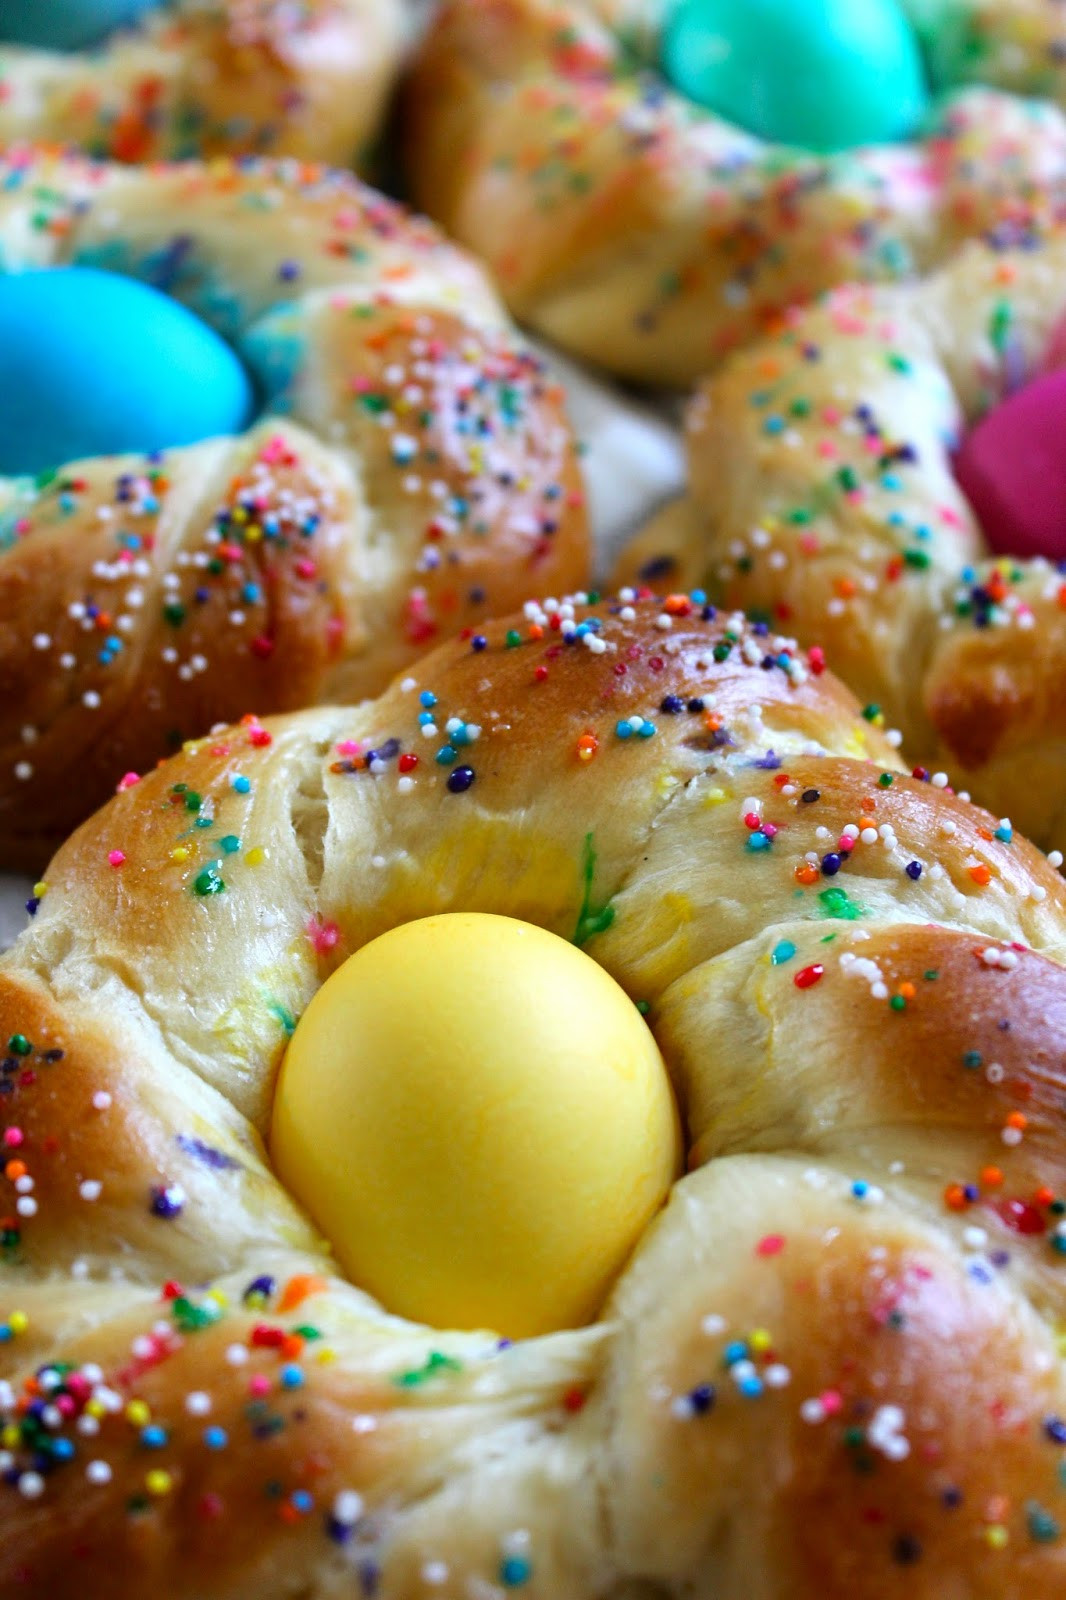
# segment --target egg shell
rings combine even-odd
[[[929,104],[918,39],[895,0],[680,0],[666,21],[662,44],[663,70],[676,87],[690,98],[766,140],[823,152],[904,139],[915,131]]]
[[[1066,560],[1066,370],[1060,369],[1038,378],[995,407],[965,438],[955,461],[955,474],[994,553],[1026,557],[1041,555],[1055,562]]]
[[[180,304],[136,281],[93,269],[66,268],[0,277],[0,474],[38,473],[70,461],[98,455],[162,450],[244,430],[254,413],[255,397],[252,382],[236,354],[216,333]]]
[[[163,0],[0,0],[0,43],[63,51],[84,49],[103,42],[112,32],[135,23],[144,15],[159,8]]]
[[[631,1000],[602,968],[567,941],[532,925],[492,915],[456,913],[406,924],[376,939],[348,960],[314,996],[289,1046],[276,1091],[270,1147],[279,1175],[321,1229],[353,1281],[376,1296],[387,1310],[440,1327],[491,1328],[513,1338],[583,1324],[593,1316],[680,1169],[680,1134],[672,1091],[653,1036]]]

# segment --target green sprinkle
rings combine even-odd
[[[892,786],[894,779],[894,775],[890,773],[884,772],[878,778],[878,785],[884,788]]]
[[[28,1056],[32,1051],[32,1044],[22,1033],[15,1033],[8,1039],[8,1048],[11,1053],[18,1056]]]
[[[834,919],[851,921],[858,920],[864,915],[864,909],[851,900],[846,890],[837,885],[819,892],[818,898],[826,915]]]
[[[862,709],[862,716],[866,721],[873,722],[882,715],[882,709],[880,705],[876,703],[870,703]]]
[[[193,889],[198,896],[205,897],[224,892],[226,886],[224,881],[220,875],[218,865],[212,864],[201,871],[194,880]]]
[[[615,911],[609,899],[597,909],[591,902],[597,857],[593,845],[593,833],[585,835],[582,873],[584,884],[583,898],[572,942],[580,948],[593,937],[604,932],[614,923]]]
[[[171,1302],[171,1315],[181,1330],[190,1332],[201,1330],[219,1321],[222,1315],[221,1308],[213,1302],[207,1301],[198,1305],[186,1297],[179,1297]]]
[[[163,605],[162,612],[164,620],[172,626],[177,627],[184,622],[186,615],[185,607],[180,602],[169,602]]]
[[[521,635],[516,629],[509,629],[506,635],[505,641],[507,648],[515,648],[521,644]]]
[[[902,995],[898,994],[891,997],[889,1003],[891,1009],[900,1012],[906,1009],[906,998]]]
[[[1030,1538],[1035,1542],[1048,1543],[1059,1538],[1061,1531],[1059,1524],[1053,1516],[1036,1502],[1028,1502],[1026,1509],[1027,1526]]]
[[[296,1026],[296,1017],[281,1003],[273,1000],[268,1002],[267,1007],[268,1012],[278,1020],[286,1034],[290,1036],[294,1033]]]
[[[403,1388],[412,1388],[420,1386],[434,1377],[442,1375],[446,1372],[458,1372],[462,1370],[462,1362],[438,1352],[432,1351],[421,1368],[412,1369],[396,1375],[392,1378],[393,1385]]]
[[[890,369],[894,372],[901,375],[906,375],[910,374],[912,367],[910,361],[902,355],[897,353],[890,353],[887,357],[887,363]]]
[[[1007,344],[1014,317],[1013,308],[1008,300],[999,300],[993,308],[989,320],[989,338],[997,353],[1002,354]]]

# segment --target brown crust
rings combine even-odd
[[[820,647],[881,724],[899,730],[908,752],[1045,845],[1059,844],[1066,821],[1061,775],[1066,740],[1061,685],[1066,663],[1066,624],[1062,580],[1050,561],[992,558],[951,468],[954,443],[997,401],[1045,370],[1055,329],[1065,313],[1066,234],[1058,229],[1022,252],[971,245],[940,273],[903,288],[844,286],[815,307],[795,312],[779,334],[738,354],[700,387],[686,417],[691,490],[687,511],[660,532],[652,526],[622,563],[626,573],[662,554],[677,558],[684,576],[727,604],[744,607]]]
[[[111,802],[58,855],[36,920],[0,969],[3,1190],[16,1228],[0,1308],[0,1451],[0,1589],[43,1599],[335,1596],[359,1584],[390,1600],[503,1590],[527,1562],[530,1595],[566,1600],[646,1585],[722,1595],[942,1600],[948,1581],[982,1600],[1011,1600],[1019,1571],[1034,1596],[1054,1600],[1063,1574],[1056,1494],[1066,1388],[1053,1330],[1064,1305],[1052,1202],[1061,1184],[1062,1025],[1066,1010],[1066,890],[1036,852],[943,788],[899,774],[891,750],[832,676],[811,670],[787,640],[677,595],[664,603],[628,596],[593,608],[562,601],[486,627],[483,640],[445,644],[374,703],[244,723],[200,742]],[[597,1326],[513,1346],[392,1320],[334,1272],[265,1166],[260,1141],[288,1031],[330,969],[367,939],[409,918],[466,907],[522,916],[579,941],[648,1011],[686,1115],[692,1170],[639,1247]],[[730,1342],[740,1339],[761,1390],[745,1395]],[[863,814],[865,827],[835,870],[824,857]],[[457,742],[456,761],[433,759],[445,734]]]
[[[19,233],[23,206],[45,187],[70,218],[52,260],[98,255],[134,271],[178,248],[172,289],[212,316],[218,279],[239,305],[237,334],[262,364],[297,343],[300,355],[278,418],[261,422],[244,437],[173,452],[157,462],[134,457],[73,464],[33,495],[8,485],[0,582],[0,865],[40,867],[51,848],[131,771],[139,772],[218,721],[377,692],[402,665],[436,641],[513,607],[536,589],[572,586],[586,575],[588,536],[583,487],[562,391],[506,326],[477,267],[427,226],[341,175],[270,167],[178,167],[141,174],[42,157],[32,163],[16,159],[7,227]],[[181,248],[174,244],[174,214],[182,216]]]
[[[448,0],[420,50],[407,98],[409,167],[415,199],[490,263],[507,298],[523,319],[582,356],[625,376],[658,384],[691,382],[780,318],[787,309],[849,279],[894,280],[949,258],[961,241],[1004,229],[1030,230],[1060,216],[1066,194],[1066,123],[1059,112],[986,89],[965,90],[946,105],[930,138],[921,145],[855,152],[824,160],[767,146],[655,82],[650,91],[639,74],[658,71],[657,40],[667,5],[622,6],[595,0]],[[1011,86],[1028,74],[1031,92],[1045,92],[1057,22],[1019,1],[996,10],[1023,14],[1004,57]],[[999,82],[1000,64],[985,51],[981,57]]]

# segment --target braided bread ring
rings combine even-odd
[[[668,0],[449,0],[424,46],[409,95],[410,169],[416,201],[489,262],[515,314],[568,349],[631,379],[682,384],[693,381],[791,306],[846,280],[894,279],[943,261],[965,240],[998,229],[1021,235],[1062,212],[1066,199],[1066,121],[1058,108],[985,88],[970,88],[945,102],[925,143],[864,150],[820,160],[766,145],[639,73],[654,63]],[[1065,36],[1061,7],[1047,0],[990,0],[986,6],[962,5],[988,33],[987,80],[1065,98],[1063,60],[1050,49]]]
[[[401,0],[396,0],[202,0],[176,0],[147,15],[138,29],[120,32],[94,52],[62,53],[0,44],[0,146],[26,140],[80,146],[96,156],[134,163],[222,155],[288,155],[347,166],[363,155],[376,132],[401,58]]]
[[[985,542],[952,472],[950,452],[964,428],[1054,359],[1054,331],[1066,312],[1066,234],[1058,232],[1037,252],[999,254],[972,244],[939,276],[905,288],[846,288],[792,319],[780,337],[741,353],[699,391],[686,420],[692,498],[679,519],[647,531],[623,557],[625,571],[656,573],[659,581],[706,582],[730,604],[751,608],[794,630],[805,644],[822,643],[845,681],[902,733],[904,746],[932,767],[946,766],[990,808],[1033,837],[1056,843],[1066,825],[1066,794],[1062,784],[1066,722],[1061,686],[1066,665],[1066,613],[1061,576],[1047,560],[982,559]]]
[[[7,1195],[0,1349],[0,1591],[35,1599],[381,1596],[495,1600],[516,1586],[541,1600],[693,1594],[831,1600],[930,1600],[1059,1595],[1066,1549],[1058,1531],[1066,1382],[1054,1332],[1066,1294],[1049,1204],[1061,1192],[1066,890],[1038,853],[949,792],[898,774],[894,755],[831,676],[812,674],[790,641],[678,599],[587,607],[551,602],[487,629],[486,648],[446,644],[376,702],[248,724],[202,741],[116,799],[61,850],[36,921],[0,965]],[[649,1010],[685,1119],[691,1166],[593,1326],[509,1345],[399,1321],[345,1281],[269,1171],[262,1142],[287,1031],[333,967],[368,940],[406,920],[457,908],[505,912],[570,936],[596,904],[598,932],[584,947]],[[419,690],[483,727],[464,794],[432,762],[401,778],[398,751],[419,751]],[[202,831],[182,861],[191,791],[216,832],[240,836],[224,861]],[[851,839],[840,875],[814,869],[826,837]],[[622,740],[614,725],[636,714],[657,724],[652,738]],[[205,869],[225,878],[216,894],[195,891]]]
[[[518,603],[534,584],[580,582],[588,567],[582,482],[560,390],[518,341],[478,266],[429,227],[343,173],[271,163],[131,169],[23,153],[0,165],[0,270],[87,262],[145,279],[187,303],[234,343],[267,392],[269,415],[242,437],[212,441],[151,459],[129,456],[74,463],[45,483],[0,478],[0,862],[36,865],[123,777],[170,752],[181,739],[254,706],[272,711],[377,692],[402,665],[438,639]]]

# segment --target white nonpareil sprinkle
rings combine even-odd
[[[339,1492],[335,1497],[332,1508],[332,1517],[341,1527],[353,1527],[363,1515],[365,1504],[362,1496],[356,1490],[346,1489]]]
[[[102,1460],[94,1460],[86,1466],[86,1477],[91,1484],[102,1486],[110,1482],[112,1477],[112,1470],[109,1464]]]

